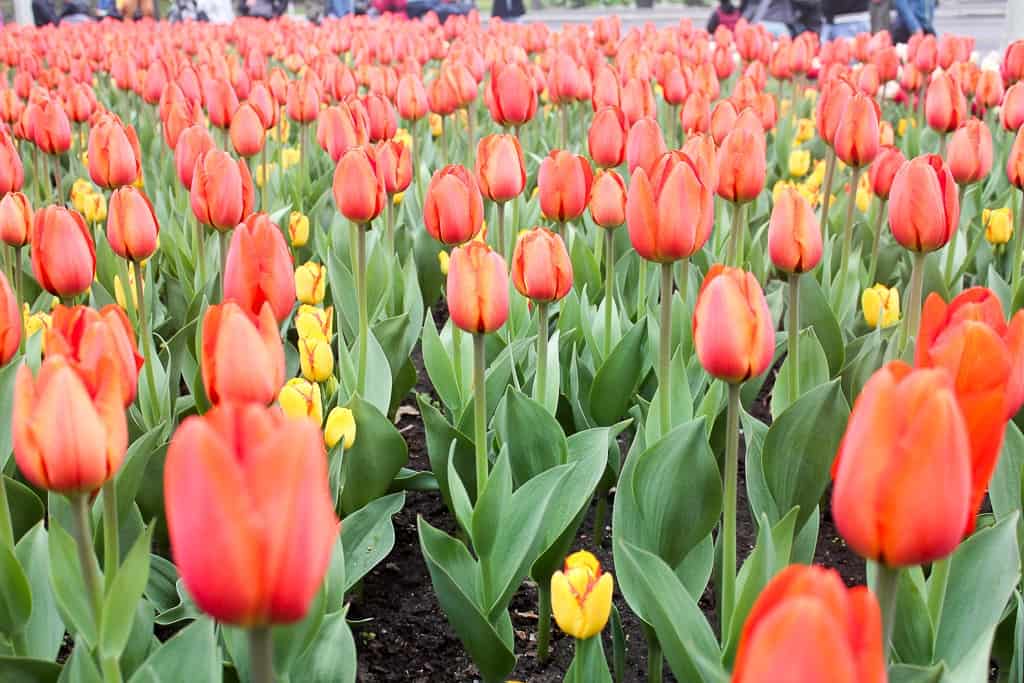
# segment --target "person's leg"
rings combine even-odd
[[[912,35],[923,30],[911,0],[893,0],[896,9],[908,33]]]
[[[870,4],[871,28],[872,33],[890,30],[891,0],[873,0]]]

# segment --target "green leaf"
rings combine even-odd
[[[478,594],[478,567],[463,544],[443,532],[436,529],[420,517],[418,521],[418,530],[422,552],[439,602],[453,628],[485,679],[492,680],[503,680],[516,665],[512,639],[503,637],[495,627],[484,615],[475,598]]]
[[[830,376],[838,374],[843,365],[845,354],[845,343],[839,324],[817,280],[812,277],[802,277],[799,292],[800,321],[803,326],[811,326],[828,360]]]
[[[73,634],[82,636],[88,645],[97,644],[98,626],[95,621],[82,575],[75,542],[71,535],[61,527],[55,518],[51,517],[48,537],[50,562],[50,578],[57,605],[68,628]]]
[[[10,418],[13,412],[14,390],[14,380],[22,362],[11,362],[0,370],[0,415],[8,416],[6,420],[0,421],[0,470],[4,470],[11,454],[13,441],[12,432],[12,422]]]
[[[611,354],[597,371],[589,395],[590,411],[598,426],[611,426],[625,415],[643,378],[647,360],[643,351],[647,333],[647,324],[637,323],[616,345]]]
[[[45,512],[43,503],[32,489],[20,482],[4,475],[4,482],[8,497],[8,502],[12,519],[12,525],[15,539],[19,539],[43,519]]]
[[[401,510],[405,503],[405,493],[396,493],[377,499],[343,519],[340,537],[344,550],[345,583],[343,588],[346,592],[391,552],[395,542],[394,527],[391,518]]]
[[[472,534],[473,505],[462,479],[461,475],[455,467],[455,459],[451,456],[448,460],[448,475],[447,479],[451,496],[451,508],[460,527],[468,534]],[[452,447],[453,451],[455,447],[454,441]]]
[[[585,640],[577,640],[573,659],[563,681],[567,683],[613,683],[603,648],[602,639],[599,635]]]
[[[475,487],[475,452],[472,440],[454,428],[426,396],[419,393],[417,400],[426,433],[427,453],[443,499],[448,508],[452,510],[452,499],[449,484],[449,460],[453,460],[453,465],[461,475],[461,481]]]
[[[56,683],[61,674],[61,666],[51,661],[24,657],[0,656],[0,679],[6,683]]]
[[[352,410],[358,430],[358,437],[352,448],[344,452],[342,463],[341,509],[343,515],[349,514],[387,493],[395,476],[408,461],[408,450],[405,441],[392,422],[373,405],[360,397],[354,395],[346,406]]]
[[[893,664],[889,669],[889,683],[940,683],[943,676],[944,668],[941,664],[927,667],[907,664]]]
[[[780,520],[782,516],[775,503],[765,477],[762,457],[765,439],[769,428],[765,423],[741,410],[741,422],[745,447],[745,479],[748,501],[754,518],[758,519],[764,514],[772,524]]]
[[[85,647],[75,647],[72,651],[71,655],[58,679],[58,683],[102,683],[103,679],[93,660],[92,656]]]
[[[355,683],[357,671],[357,654],[353,636],[346,620],[346,609],[328,615],[324,620],[313,641],[305,652],[294,664],[290,673],[290,679],[306,683]]]
[[[502,449],[487,477],[485,487],[478,499],[472,514],[470,535],[475,553],[486,566],[487,559],[495,552],[500,525],[504,522],[509,511],[514,486],[511,471],[508,447]]]
[[[694,402],[689,383],[686,379],[687,375],[684,350],[680,347],[672,361],[672,379],[669,395],[671,421],[671,425],[678,425],[690,421],[694,415]],[[660,419],[660,407],[665,395],[659,383],[651,402],[645,425],[645,433],[646,443],[652,444],[662,437]]]
[[[142,595],[147,583],[149,568],[149,551],[154,525],[150,524],[145,533],[141,534],[126,556],[123,564],[119,567],[104,601],[100,632],[100,652],[105,659],[118,658],[122,653],[130,635],[135,612],[135,607]]]
[[[453,413],[457,412],[462,403],[461,394],[458,387],[453,362],[438,333],[431,315],[427,315],[424,322],[421,349],[425,368],[434,387],[445,406]]]
[[[221,656],[214,629],[214,622],[207,617],[201,616],[192,623],[163,644],[150,655],[139,669],[132,676],[128,683],[177,683],[184,681],[191,683],[220,683],[222,676]]]
[[[513,479],[516,485],[521,485],[541,472],[566,462],[568,455],[568,446],[561,426],[542,405],[510,386],[496,412],[496,428],[500,441],[508,448]]]
[[[1024,507],[1024,500],[1022,500],[1022,486],[1024,486],[1024,435],[1015,422],[1009,421],[1006,427],[1002,449],[989,488],[989,493],[993,511],[997,520],[1003,520],[1016,513]],[[1024,549],[1024,523],[1018,518],[1018,543]]]
[[[158,612],[167,610],[179,604],[180,600],[177,591],[176,584],[179,579],[177,570],[173,563],[159,555],[151,554],[150,559],[150,569],[146,588],[144,593],[148,601],[155,607]]]
[[[786,410],[770,427],[765,438],[762,460],[766,483],[778,510],[788,510],[795,505],[801,507],[795,527],[801,529],[814,510],[829,482],[831,465],[846,427],[849,411],[838,380],[833,380],[806,393]]]
[[[893,646],[900,660],[907,663],[928,664],[932,662],[932,650],[934,643],[934,631],[928,609],[924,577],[920,567],[911,567],[901,572],[897,597],[896,618],[893,630]]]
[[[47,531],[43,523],[39,523],[18,541],[14,551],[27,576],[32,597],[31,614],[25,626],[25,639],[28,645],[27,656],[50,660],[56,657],[62,642],[65,628],[57,609],[54,595],[49,580],[49,566],[50,562]],[[0,676],[0,680],[8,680],[4,676]]]
[[[773,419],[777,419],[789,406],[806,393],[829,380],[829,371],[828,360],[817,338],[813,326],[800,331],[798,338],[798,366],[800,396],[794,395],[794,389],[791,385],[791,358],[787,356],[778,373],[771,400],[771,411]]]
[[[26,575],[13,549],[0,543],[0,631],[9,634],[20,632],[25,626],[31,614],[32,608],[32,594]]]

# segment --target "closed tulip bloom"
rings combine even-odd
[[[80,213],[58,206],[49,206],[37,211],[33,220],[31,257],[33,273],[37,281],[43,289],[57,296],[75,296],[88,290],[94,279],[96,267],[96,257],[93,239]]]
[[[288,231],[289,239],[293,247],[302,247],[308,242],[309,234],[309,217],[298,211],[292,211],[289,216]]]
[[[261,81],[254,84],[248,95],[247,102],[256,112],[259,116],[265,130],[269,130],[277,125],[277,106],[269,87]]]
[[[295,282],[296,296],[300,303],[312,305],[322,303],[326,295],[327,273],[326,267],[313,261],[309,261],[295,269]]]
[[[0,126],[0,193],[16,192],[21,190],[24,182],[24,172],[23,165],[14,142],[6,126]]]
[[[14,455],[19,469],[30,483],[44,489],[64,493],[95,491],[114,476],[123,461],[127,446],[127,426],[117,373],[100,371],[101,384],[91,392],[64,357],[55,356],[44,359],[36,378],[27,365],[22,365],[16,374],[11,425]],[[109,371],[112,360],[100,359]]]
[[[225,129],[229,127],[233,116],[239,105],[238,97],[230,82],[222,79],[212,78],[206,78],[203,83],[202,90],[204,106],[208,113],[210,123],[218,128]]]
[[[481,139],[478,143],[475,166],[475,175],[482,195],[494,202],[506,202],[520,195],[525,188],[527,180],[523,155],[518,138],[513,135],[503,134],[492,134]]]
[[[377,169],[384,183],[386,194],[391,195],[405,191],[411,183],[413,171],[412,154],[409,146],[395,139],[379,142],[376,148]]]
[[[40,102],[38,118],[33,130],[33,142],[46,154],[61,154],[66,152],[70,149],[71,141],[71,131],[70,122],[60,102],[54,99],[47,98]]]
[[[247,164],[243,161],[234,159],[220,149],[210,149],[199,156],[196,160],[190,191],[190,198],[193,212],[199,222],[221,231],[232,230],[252,212],[254,201],[254,190],[252,180]]]
[[[371,149],[354,148],[346,152],[340,159],[333,178],[333,192],[337,208],[344,217],[356,223],[368,223],[381,214],[387,199],[383,179],[379,177],[376,167],[376,159]]]
[[[774,325],[763,291],[753,274],[742,270],[715,264],[708,272],[700,289],[693,318],[693,337],[699,361],[708,374],[731,383],[741,383],[764,372],[771,365],[775,344]]]
[[[702,91],[694,91],[687,96],[679,114],[680,124],[683,131],[688,134],[707,132],[711,126],[710,104],[707,97]]]
[[[212,137],[207,129],[200,125],[194,125],[184,129],[178,139],[178,143],[174,150],[174,158],[178,179],[186,190],[190,190],[197,159],[207,151],[216,147]]]
[[[981,71],[975,90],[975,100],[987,109],[997,106],[1002,100],[1004,93],[1004,88],[1002,80],[999,73],[993,70],[986,69]]]
[[[408,121],[417,121],[427,114],[429,110],[426,91],[422,81],[416,74],[408,73],[399,78],[396,97],[398,113],[402,118]]]
[[[1020,189],[1024,189],[1024,128],[1023,126],[1016,136],[1007,159],[1007,174],[1010,184]]]
[[[877,102],[872,98],[861,93],[855,93],[848,101],[835,132],[833,146],[837,157],[847,165],[861,167],[870,164],[878,154],[880,136],[879,129],[880,112]]]
[[[10,246],[21,247],[29,243],[33,221],[33,211],[27,196],[20,192],[8,192],[0,202],[0,241]]]
[[[65,307],[59,304],[53,310],[50,327],[45,336],[46,356],[63,356],[78,374],[91,394],[95,395],[107,379],[101,373],[113,373],[117,377],[125,409],[135,400],[139,373],[144,361],[137,349],[134,331],[121,306],[110,304],[98,311],[84,306]]]
[[[319,428],[323,421],[322,395],[319,384],[300,377],[289,379],[278,395],[278,403],[285,415],[291,418],[308,418]]]
[[[766,176],[766,144],[764,134],[760,130],[752,131],[747,128],[736,128],[727,135],[718,151],[717,158],[717,169],[718,173],[717,194],[725,200],[736,202],[747,202],[756,199],[764,187]]]
[[[467,169],[460,165],[448,165],[436,171],[432,177],[427,190],[423,210],[425,228],[434,239],[448,245],[461,244],[470,240],[480,232],[483,222],[483,200],[475,179]]]
[[[893,361],[875,373],[863,388],[854,405],[832,469],[833,480],[832,509],[837,528],[849,546],[862,556],[894,567],[922,564],[949,556],[961,540],[970,512],[970,444],[964,418],[957,403],[952,380],[946,370],[914,369],[901,361]]]
[[[552,613],[560,629],[577,640],[586,640],[599,634],[604,628],[610,616],[614,586],[613,574],[603,572],[597,557],[586,551],[579,551],[567,557],[563,569],[554,573],[551,579]]]
[[[390,102],[384,97],[371,93],[362,100],[368,116],[369,126],[368,132],[370,141],[375,142],[392,139],[397,129],[397,119],[395,111]]]
[[[785,188],[772,209],[768,232],[768,250],[772,263],[780,270],[787,273],[803,273],[814,269],[820,261],[823,253],[823,244],[820,226],[817,218],[808,200],[796,188]]]
[[[263,149],[265,134],[265,130],[262,119],[256,110],[249,103],[244,103],[236,111],[232,119],[229,131],[231,142],[237,154],[243,157],[250,157],[259,153]]]
[[[835,135],[841,120],[855,92],[854,88],[845,78],[837,78],[827,82],[822,89],[817,105],[816,117],[815,117],[819,135],[831,147],[834,143]]]
[[[125,125],[114,116],[104,116],[90,131],[88,147],[88,164],[90,177],[98,186],[110,189],[133,184],[141,174],[141,156],[138,139],[134,127]]]
[[[611,229],[620,227],[626,220],[627,192],[625,183],[620,175],[616,171],[609,169],[599,169],[594,177],[589,204],[589,209],[595,224],[601,227]]]
[[[265,213],[254,213],[238,225],[232,236],[224,268],[224,300],[233,300],[252,316],[258,316],[265,303],[269,303],[275,318],[279,323],[289,316],[296,299],[295,278],[291,256],[281,231]]]
[[[650,175],[654,165],[667,150],[660,126],[654,118],[642,118],[631,126],[627,139],[626,160],[631,175],[638,168],[642,168]]]
[[[588,133],[588,149],[591,157],[597,166],[603,168],[613,168],[621,165],[626,158],[627,141],[629,133],[629,128],[624,114],[617,107],[607,106],[597,111],[592,120]]]
[[[333,306],[323,309],[313,305],[301,304],[295,316],[294,322],[299,338],[303,338],[315,336],[330,341],[333,335]]]
[[[663,263],[668,263],[691,256],[702,248],[710,236],[713,220],[713,191],[705,182],[696,163],[682,152],[674,152],[664,155],[655,166],[650,177],[639,167],[630,182],[626,207],[627,223],[631,243],[641,257],[647,260]]]
[[[484,91],[485,102],[492,117],[497,124],[505,126],[520,126],[533,119],[537,108],[537,96],[531,75],[527,67],[514,63],[495,63]]]
[[[587,207],[593,176],[588,162],[582,157],[563,150],[552,150],[548,156],[541,162],[538,174],[538,184],[541,212],[549,220],[560,222],[570,221],[580,217]]]
[[[150,200],[141,190],[129,185],[113,191],[108,204],[107,238],[111,248],[117,255],[128,260],[141,261],[150,257],[156,250],[159,231],[159,224]]]
[[[951,172],[938,155],[923,155],[905,163],[896,174],[891,187],[889,210],[889,225],[896,240],[907,249],[919,252],[933,251],[942,247],[949,241],[959,222],[960,210],[957,186]]]
[[[915,367],[945,369],[953,380],[953,390],[964,419],[970,446],[971,489],[970,510],[964,535],[973,532],[976,514],[982,503],[1001,451],[1006,424],[1019,410],[1024,399],[1024,312],[1018,311],[1007,325],[1000,300],[990,289],[974,287],[964,291],[947,304],[936,294],[929,295],[923,310],[921,328],[916,347]]]
[[[215,405],[223,401],[253,402],[267,405],[273,401],[284,381],[285,365],[284,352],[276,321],[269,303],[264,305],[258,316],[252,316],[234,301],[208,307],[203,320],[201,370],[208,398]]]
[[[513,255],[511,277],[516,289],[525,297],[538,302],[550,302],[562,299],[572,287],[573,275],[571,263],[563,241],[559,235],[541,227],[536,227],[522,234],[517,241]]]
[[[278,411],[254,404],[228,404],[218,406],[204,415],[188,417],[177,430],[168,449],[164,477],[166,517],[173,558],[190,596],[201,610],[220,622],[248,627],[300,621],[323,583],[339,529],[328,484],[327,460],[319,427],[309,420],[288,418]]]
[[[890,194],[891,187],[896,174],[906,161],[902,151],[894,146],[886,145],[881,147],[875,160],[869,168],[869,181],[873,192],[877,197],[887,200]]]
[[[1011,83],[1024,79],[1024,40],[1016,40],[1009,45],[1004,52],[1003,61],[1001,65],[1001,72],[1003,77],[1006,82]]]
[[[863,313],[866,324],[872,328],[878,327],[887,328],[897,324],[900,320],[900,306],[899,291],[896,287],[888,288],[877,282],[873,287],[865,289],[862,294],[861,303]]]
[[[883,643],[881,610],[875,597],[865,585],[847,589],[837,571],[816,566],[790,565],[767,584],[754,603],[743,625],[733,671],[732,683],[760,683],[777,680],[779,672],[785,671],[785,681],[795,683],[887,683],[886,661]]]
[[[945,72],[932,78],[926,92],[925,109],[927,122],[930,127],[940,133],[946,133],[956,130],[965,120],[967,112],[966,100],[962,91],[950,74]]]
[[[324,149],[336,164],[349,149],[367,145],[369,141],[369,122],[365,110],[359,103],[351,103],[322,109],[317,119],[317,140],[322,149]]]
[[[1000,115],[1002,124],[1005,130],[1016,132],[1024,125],[1024,83],[1018,83],[1009,87],[1006,91],[1002,101],[1002,105]]]
[[[952,135],[947,151],[947,158],[950,170],[955,180],[961,184],[968,184],[980,181],[987,177],[993,164],[993,143],[990,129],[985,123],[977,119],[971,119],[961,127]]]
[[[352,410],[347,408],[334,407],[328,415],[324,431],[324,440],[328,449],[333,449],[338,443],[342,443],[344,449],[351,449],[356,440],[357,428]]]
[[[0,365],[5,365],[10,362],[19,349],[22,336],[23,316],[17,300],[6,276],[0,273]]]
[[[495,331],[504,325],[508,317],[509,304],[507,267],[503,258],[483,242],[474,240],[452,250],[446,284],[446,292],[451,320],[462,330],[472,333],[486,333]]]
[[[717,146],[721,145],[727,135],[734,128],[738,115],[735,105],[730,100],[723,100],[716,104],[711,112],[709,124],[711,133]]]
[[[315,83],[308,78],[288,83],[286,110],[287,115],[292,121],[305,124],[315,120],[320,109],[320,93]]]
[[[299,339],[298,350],[302,375],[308,380],[314,382],[325,382],[333,375],[334,363],[332,348],[328,341],[320,337],[308,336]]]

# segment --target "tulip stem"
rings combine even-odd
[[[496,202],[496,226],[497,228],[496,239],[498,247],[498,253],[506,260],[506,264],[510,265],[506,252],[507,243],[506,240],[504,202]]]
[[[538,583],[538,617],[537,640],[537,657],[540,662],[544,662],[548,659],[551,630],[551,595],[550,580],[545,586],[542,582]]]
[[[273,660],[273,643],[270,626],[259,626],[249,629],[249,636],[250,679],[252,683],[273,683],[274,679]]]
[[[464,402],[462,376],[462,330],[453,323],[451,335],[452,343],[452,358],[456,387],[458,391],[460,405],[453,407],[453,418],[457,419],[457,416]]]
[[[260,174],[262,178],[262,184],[260,187],[260,207],[262,211],[266,212],[268,207],[268,202],[267,195],[269,187],[267,167],[267,148],[269,144],[266,140],[261,150],[260,169]]]
[[[888,653],[896,615],[897,600],[900,576],[900,569],[889,567],[882,563],[876,564],[877,572],[875,582],[875,592],[881,609],[883,626],[883,650],[886,654],[885,659],[889,660]]]
[[[106,589],[110,590],[113,581],[120,561],[119,530],[116,487],[116,482],[113,477],[102,486],[103,511],[104,562],[103,566]]]
[[[226,289],[226,265],[228,258],[229,243],[230,239],[228,231],[218,231],[218,235],[220,251],[220,270],[221,300],[223,301]],[[136,281],[138,282],[140,273],[137,273]]]
[[[7,493],[5,476],[0,472],[0,542],[13,550],[15,543],[13,528]]]
[[[93,550],[92,537],[89,515],[89,496],[85,493],[77,493],[70,497],[72,512],[72,530],[76,543],[81,570],[96,625],[101,621],[103,595],[99,572]]]
[[[741,267],[743,260],[741,241],[746,215],[746,203],[733,203],[733,221],[727,251],[727,265],[737,267]]]
[[[920,322],[922,299],[923,281],[925,262],[927,254],[923,252],[912,252],[913,258],[913,263],[909,287],[908,306],[905,323],[903,327],[899,351],[902,356],[911,337],[916,339]]]
[[[537,353],[537,367],[535,377],[534,394],[535,400],[543,406],[546,400],[548,337],[548,302],[537,302],[538,320]]]
[[[881,199],[875,223],[874,230],[871,258],[867,283],[868,287],[873,286],[877,272],[878,259],[879,253],[882,227],[884,223],[887,213],[887,199]]]
[[[944,275],[947,285],[952,287],[954,278],[954,263],[955,253],[958,239],[959,227],[959,223],[953,231],[947,246],[946,259]],[[958,206],[962,207],[967,187],[966,185],[960,185],[958,189]]]
[[[442,156],[442,166],[447,166],[449,162],[448,137],[446,134],[446,125],[445,116],[441,115],[440,119],[441,123],[440,128],[440,144]]]
[[[637,303],[636,320],[639,321],[646,312],[647,302],[647,272],[648,262],[644,259],[640,259],[639,270],[639,277],[637,299]]]
[[[559,148],[562,150],[567,150],[568,138],[568,131],[569,125],[568,121],[567,104],[563,102],[559,107],[560,119],[560,129]]]
[[[788,302],[788,328],[787,332],[788,358],[790,386],[790,395],[794,401],[800,397],[799,350],[799,333],[800,329],[799,314],[799,291],[800,273],[791,273],[789,277]]]
[[[663,676],[663,661],[664,657],[662,649],[656,633],[653,628],[644,624],[644,629],[648,647],[648,671],[647,679],[648,683],[661,683]]]
[[[474,434],[477,488],[477,499],[478,503],[485,489],[488,475],[488,466],[486,436],[486,408],[485,373],[486,366],[485,351],[485,336],[479,333],[473,334],[474,362],[473,391],[474,395]]]
[[[844,226],[838,287],[837,295],[834,299],[841,317],[852,251],[854,211],[856,204],[857,187],[863,170],[860,166],[852,168],[851,184],[848,194],[845,226]]]
[[[1020,280],[1022,261],[1022,257],[1024,257],[1024,230],[1024,189],[1020,194],[1021,200],[1018,204],[1017,219],[1017,227],[1012,236],[1013,244],[1013,271],[1011,275],[1011,291],[1015,298]]]
[[[365,396],[368,356],[368,307],[366,273],[366,234],[367,224],[359,223],[357,227],[357,242],[356,247],[357,273],[356,286],[357,284],[359,326],[358,333],[359,355],[357,381],[357,393],[361,396]]]
[[[395,236],[393,195],[387,194],[384,209],[385,213],[386,235],[389,251],[394,251],[395,245]]]
[[[205,232],[203,226],[197,219],[193,219],[194,231],[199,279],[199,292],[204,293],[207,282],[206,263],[206,245]]]
[[[476,99],[474,98],[470,103],[466,110],[467,116],[467,139],[466,162],[467,168],[472,168],[476,149],[475,137]]]
[[[152,342],[152,337],[144,296],[144,275],[141,261],[134,261],[135,281],[135,286],[137,302],[135,306],[139,325],[139,333],[143,347],[145,375],[151,397],[155,397],[157,393],[153,366],[154,360],[154,354]],[[130,298],[130,292],[127,292],[126,299]],[[141,389],[139,393],[141,399],[143,395]],[[130,286],[130,282],[125,284]]]
[[[726,438],[724,493],[724,506],[722,530],[722,544],[721,617],[721,632],[723,639],[730,631],[730,623],[734,609],[735,601],[736,533],[739,426],[740,398],[741,385],[730,383],[728,389],[728,400]]]
[[[826,159],[826,169],[823,187],[822,186],[821,213],[819,223],[825,235],[829,234],[827,218],[831,201],[831,194],[834,178],[836,163],[836,155],[834,149],[829,148]]]
[[[949,556],[933,562],[928,583],[928,592],[927,601],[929,612],[932,617],[932,623],[938,624],[943,610],[949,579],[951,560]]]
[[[611,352],[612,342],[612,326],[614,302],[615,263],[614,248],[614,232],[609,229],[605,229],[605,244],[606,258],[604,303],[605,307],[604,316],[604,358],[608,358]]]
[[[669,396],[671,389],[671,367],[672,311],[673,262],[661,263],[659,370],[660,424],[661,435],[665,436],[671,430],[671,401]]]

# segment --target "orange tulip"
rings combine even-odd
[[[236,111],[231,122],[229,132],[231,141],[236,153],[242,157],[250,157],[259,153],[264,146],[265,130],[262,118],[253,106],[244,102]]]
[[[1012,185],[1020,189],[1024,190],[1024,125],[1016,136],[1007,160],[1007,175],[1009,180]]]
[[[836,131],[854,93],[854,88],[848,81],[842,78],[837,78],[826,82],[821,90],[821,94],[818,100],[816,115],[816,123],[819,136],[829,145],[833,147]]]
[[[957,187],[951,172],[938,155],[923,155],[903,164],[893,179],[890,195],[889,212],[889,225],[896,240],[907,249],[919,252],[933,251],[942,247],[949,241],[959,222],[960,211]]]
[[[1013,42],[1006,48],[1001,66],[1001,71],[1003,79],[1008,83],[1013,83],[1024,78],[1024,40],[1018,40]]]
[[[279,389],[284,384],[285,364],[284,351],[273,311],[269,303],[265,303],[257,316],[251,316],[237,303],[229,301],[208,307],[203,320],[201,370],[208,398],[213,405],[226,401],[252,402],[268,405],[275,400]]]
[[[56,296],[75,296],[88,290],[94,279],[96,267],[96,257],[93,239],[82,216],[78,212],[59,206],[48,206],[37,211],[33,221],[31,259],[34,276],[42,288]]]
[[[697,133],[688,136],[681,151],[694,161],[699,171],[699,175],[705,179],[705,184],[714,189],[717,188],[718,181],[717,156],[717,149],[712,136],[708,133]]]
[[[683,131],[688,135],[707,132],[710,128],[711,124],[709,99],[702,91],[694,91],[687,96],[679,113],[680,124]]]
[[[185,129],[197,125],[202,126],[203,120],[201,109],[190,104],[188,100],[183,100],[171,104],[167,114],[162,121],[164,140],[170,150],[175,150],[181,136]]]
[[[717,194],[725,200],[736,202],[748,202],[757,198],[764,186],[766,175],[766,143],[764,135],[760,129],[753,131],[746,127],[737,127],[726,136],[717,154]]]
[[[891,188],[895,176],[906,160],[901,150],[895,146],[885,145],[880,148],[876,158],[869,168],[869,179],[873,192],[878,198],[888,200]]]
[[[382,96],[371,93],[361,100],[367,112],[369,124],[369,137],[371,142],[377,142],[390,139],[394,136],[397,129],[397,119],[395,109],[388,100]]]
[[[597,112],[606,107],[611,106],[621,110],[622,102],[622,90],[621,79],[616,68],[609,64],[599,66],[593,78],[591,102],[593,110]]]
[[[277,107],[269,88],[264,82],[257,82],[253,86],[248,95],[247,102],[256,112],[259,116],[265,130],[269,130],[275,127],[277,123]]]
[[[531,74],[527,68],[520,64],[513,62],[509,63],[495,63],[492,68],[490,78],[484,90],[484,98],[492,117],[497,124],[504,126],[520,126],[532,120],[536,112],[538,101]]]
[[[333,192],[337,208],[344,217],[356,223],[368,223],[381,214],[387,199],[383,180],[379,175],[376,168],[376,156],[371,148],[358,147],[349,150],[342,156],[336,168],[333,180]]]
[[[481,230],[483,219],[483,200],[477,184],[472,175],[465,167],[458,165],[449,165],[435,172],[428,187],[424,204],[424,224],[429,234],[435,239],[447,245],[461,244],[470,240]]]
[[[549,220],[563,223],[580,217],[586,209],[593,178],[589,163],[582,157],[563,150],[553,150],[541,163],[538,174],[538,184],[541,212]]]
[[[768,243],[769,255],[773,264],[780,270],[787,273],[803,273],[814,269],[822,259],[823,243],[819,222],[808,200],[796,188],[784,188],[776,201],[772,210],[768,232]]]
[[[118,379],[118,384],[125,409],[135,400],[139,372],[145,359],[138,353],[134,332],[122,308],[111,303],[98,311],[84,306],[66,307],[58,304],[53,310],[50,327],[46,333],[46,356],[63,356],[80,377],[91,395],[95,395],[107,379],[102,373],[113,373]]]
[[[573,279],[572,264],[561,236],[542,227],[535,227],[521,236],[517,241],[513,255],[511,277],[516,289],[524,296],[536,302],[552,302],[562,299],[572,287]]]
[[[317,119],[317,141],[335,163],[350,149],[368,144],[369,140],[369,121],[364,107],[357,101],[323,109]]]
[[[638,168],[630,183],[626,207],[627,225],[632,245],[643,259],[662,263],[668,263],[691,256],[702,248],[710,236],[713,220],[713,189],[707,184],[696,163],[682,152],[671,152],[662,156],[654,167],[650,178],[642,168]]]
[[[715,264],[709,270],[699,292],[692,324],[694,342],[699,361],[708,374],[731,383],[741,383],[764,372],[771,365],[775,344],[774,325],[763,291],[753,274],[739,269]]]
[[[246,218],[252,211],[254,200],[254,190],[251,176],[245,161],[232,159],[227,153],[217,149],[211,149],[201,154],[196,160],[190,192],[191,205],[198,222],[221,231],[231,230]]]
[[[858,92],[849,99],[834,134],[833,145],[837,157],[846,164],[855,167],[862,167],[871,163],[878,154],[880,137],[879,128],[880,111],[877,103],[873,98]]]
[[[506,202],[520,195],[526,187],[526,179],[525,163],[519,140],[514,135],[491,134],[478,141],[475,168],[475,174],[481,193],[491,201]]]
[[[101,358],[100,385],[91,392],[63,357],[53,356],[44,360],[35,378],[27,365],[21,365],[16,376],[11,424],[15,460],[24,477],[35,486],[62,493],[95,491],[113,477],[123,461],[127,446],[127,426],[117,374],[110,370],[113,361]]]
[[[17,192],[21,190],[24,182],[24,171],[22,162],[8,128],[0,125],[0,193]]]
[[[313,80],[305,78],[297,81],[293,81],[288,84],[286,108],[287,116],[293,121],[304,124],[309,123],[315,120],[320,109],[320,101],[321,97],[319,89]]]
[[[446,296],[452,322],[462,330],[472,333],[486,333],[495,331],[504,325],[508,317],[509,304],[507,267],[503,258],[483,242],[474,240],[453,250],[450,259],[446,287]]]
[[[953,133],[947,151],[947,158],[951,172],[955,180],[961,184],[968,184],[980,181],[987,177],[993,164],[993,143],[990,129],[985,123],[977,119],[971,119]]]
[[[218,128],[225,129],[229,127],[233,116],[239,105],[237,94],[229,82],[223,79],[207,78],[203,82],[202,87],[203,103],[208,113],[210,123]]]
[[[1007,326],[1000,301],[992,291],[982,287],[973,287],[963,292],[947,304],[936,294],[931,294],[925,302],[915,358],[916,367],[946,369],[953,380],[953,390],[964,419],[970,446],[971,493],[970,512],[976,513],[981,505],[1000,454],[1006,424],[1016,413],[1024,402],[1024,312],[1018,311]],[[969,514],[964,536],[974,530],[976,514]]]
[[[933,76],[926,91],[925,108],[927,122],[932,129],[944,134],[956,130],[965,120],[967,113],[967,107],[966,100],[962,91],[949,73],[944,72]]]
[[[422,80],[415,74],[409,73],[402,76],[398,82],[396,98],[398,112],[401,117],[408,121],[416,121],[425,116],[428,111],[427,95]]]
[[[179,180],[186,190],[190,189],[196,164],[196,160],[203,156],[206,152],[216,147],[212,137],[207,129],[200,125],[194,125],[182,130],[174,150],[174,157],[176,169]]]
[[[243,626],[289,623],[303,619],[322,584],[339,531],[328,483],[327,459],[319,427],[307,418],[289,418],[279,411],[256,404],[221,404],[204,415],[188,417],[177,430],[168,449],[164,475],[166,517],[173,558],[190,596],[199,608],[218,621]]]
[[[1001,110],[1001,122],[1005,130],[1016,132],[1024,125],[1024,83],[1016,83],[1008,88],[1005,93],[1003,98]]]
[[[901,361],[893,361],[875,373],[863,388],[854,405],[832,469],[833,480],[832,511],[837,528],[850,547],[864,557],[895,567],[922,564],[940,559],[951,553],[960,541],[970,514],[970,441],[949,373],[936,369],[913,369]]]
[[[985,69],[979,75],[978,82],[975,88],[975,99],[985,110],[996,106],[1002,101],[1004,93],[1004,88],[1002,80],[998,72],[993,70]]]
[[[588,149],[591,157],[597,166],[603,168],[613,168],[622,164],[626,157],[627,140],[629,132],[629,128],[625,116],[617,107],[607,106],[597,111],[592,120],[588,133]]]
[[[108,204],[107,238],[111,248],[117,255],[128,260],[141,261],[150,257],[156,251],[159,228],[159,224],[150,200],[141,190],[129,185],[113,191]]]
[[[6,277],[0,272],[0,365],[7,365],[18,351],[22,336],[22,312],[14,293]]]
[[[233,232],[227,255],[223,276],[224,299],[233,301],[254,317],[260,313],[265,303],[269,304],[278,323],[283,322],[291,312],[296,299],[292,258],[280,228],[271,221],[266,213],[252,213]]]
[[[395,139],[382,141],[376,145],[377,169],[383,180],[386,193],[390,195],[405,191],[411,183],[413,170],[412,159],[410,147]]]
[[[864,586],[846,588],[836,570],[813,566],[791,565],[778,574],[765,587],[754,603],[743,625],[733,671],[732,683],[761,683],[775,679],[780,671],[785,671],[786,682],[793,683],[887,683],[885,649],[883,644],[881,611],[875,596]]]
[[[12,192],[5,194],[0,203],[0,240],[9,246],[21,247],[29,243],[33,219],[33,210],[26,195],[20,192]]]
[[[628,167],[631,175],[635,172],[637,168],[642,168],[650,175],[656,162],[666,153],[667,149],[659,124],[654,118],[642,118],[634,123],[630,128],[627,138],[626,157]]]
[[[657,119],[657,107],[651,87],[647,81],[637,78],[631,78],[626,81],[623,91],[621,108],[631,126],[642,118]]]
[[[71,131],[70,122],[60,102],[54,99],[47,98],[41,101],[38,106],[37,120],[33,123],[32,140],[41,151],[48,154],[61,154],[66,152],[70,149],[71,141]]]
[[[709,126],[716,145],[721,145],[727,135],[734,128],[738,115],[735,105],[730,100],[722,100],[715,106],[710,115]]]
[[[589,210],[594,221],[598,226],[611,229],[620,227],[626,220],[627,194],[625,183],[620,175],[616,171],[609,169],[599,169],[594,177],[589,204]]]

